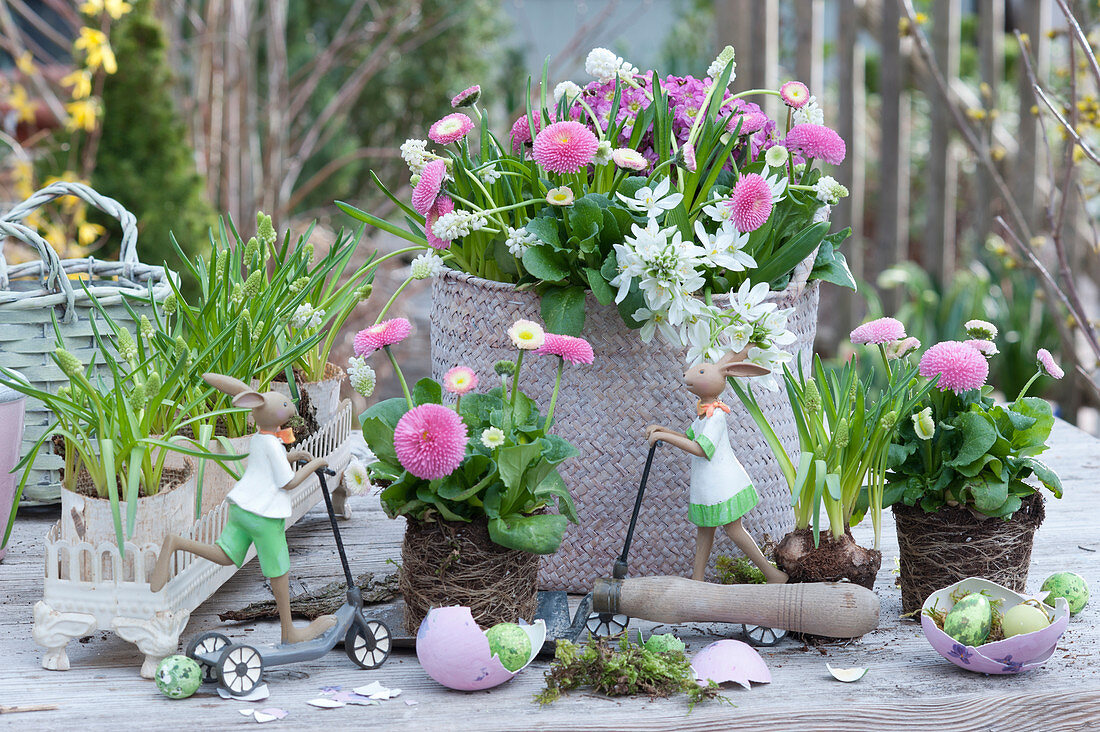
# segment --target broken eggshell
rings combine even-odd
[[[988,580],[971,577],[932,593],[922,606],[921,621],[922,630],[934,649],[945,658],[961,668],[979,673],[996,674],[1013,674],[1041,666],[1053,653],[1059,639],[1067,627],[1069,616],[1068,605],[1063,597],[1056,600],[1053,620],[1049,626],[1040,630],[977,646],[965,646],[946,634],[926,612],[934,607],[947,612],[953,607],[951,595],[961,589],[966,593],[986,592],[991,600],[1003,600],[1001,607],[1006,609],[1022,603],[1027,597]]]
[[[731,639],[724,639],[708,645],[695,654],[691,664],[697,680],[703,683],[713,681],[718,684],[726,682],[733,682],[750,689],[750,682],[761,683],[771,683],[771,675],[763,659],[755,649],[743,642]]]
[[[423,620],[417,633],[416,652],[421,666],[429,676],[442,685],[455,690],[471,691],[491,688],[508,681],[533,661],[545,641],[546,629],[544,621],[538,619],[531,626],[520,621],[520,627],[530,636],[532,652],[526,663],[514,672],[508,671],[496,656],[491,653],[488,640],[484,632],[473,619],[470,608],[462,606],[432,608]]]

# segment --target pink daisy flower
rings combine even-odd
[[[435,249],[440,250],[449,248],[452,242],[449,240],[442,239],[435,234],[433,230],[434,224],[441,216],[454,211],[454,204],[451,198],[445,195],[442,195],[437,198],[435,203],[426,216],[425,233],[428,244]]]
[[[898,319],[883,317],[863,324],[851,331],[850,336],[851,343],[859,345],[868,344],[880,345],[902,340],[906,338],[906,334],[904,326]]]
[[[697,160],[694,145],[687,141],[682,148],[683,159],[685,166],[689,172],[696,172],[697,168]]]
[[[586,126],[576,121],[570,120],[552,123],[538,133],[533,144],[532,154],[537,163],[546,170],[559,173],[575,173],[593,161],[598,147],[598,139]]]
[[[886,345],[887,358],[894,360],[903,358],[921,347],[921,343],[916,337],[908,337],[898,341],[893,342]]]
[[[989,358],[998,354],[999,350],[993,341],[981,339],[970,339],[963,342],[979,351],[984,357]]]
[[[790,107],[797,109],[802,107],[808,102],[810,94],[806,85],[799,81],[791,80],[783,84],[780,89],[780,95],[783,101]]]
[[[835,131],[828,127],[811,123],[802,123],[792,127],[783,143],[789,150],[798,150],[810,158],[819,158],[832,165],[839,165],[846,158],[846,146],[844,141]]]
[[[583,338],[556,334],[546,333],[543,345],[536,352],[540,354],[558,356],[572,364],[592,364],[594,357],[593,350],[589,342]]]
[[[428,137],[433,141],[439,144],[448,144],[464,138],[475,125],[469,116],[459,112],[455,112],[444,117],[433,124],[429,130]]]
[[[452,98],[451,103],[452,108],[460,108],[473,106],[480,99],[481,89],[479,85],[474,85],[467,88]]]
[[[755,173],[749,173],[740,177],[734,186],[727,204],[732,212],[732,220],[738,231],[744,233],[756,230],[766,222],[773,208],[772,191],[764,177]]]
[[[1065,374],[1064,370],[1056,363],[1051,353],[1046,348],[1040,348],[1037,353],[1037,360],[1042,370],[1051,377],[1059,380],[1063,378]]]
[[[727,129],[730,133],[737,129],[738,123],[740,121],[740,135],[748,135],[757,132],[765,127],[769,121],[765,113],[753,111],[746,114],[738,114],[732,115],[727,123]]]
[[[441,192],[446,172],[446,163],[442,160],[433,160],[424,166],[417,184],[412,194],[412,207],[419,214],[426,215],[432,208]]]
[[[356,356],[367,356],[384,347],[398,343],[406,338],[411,333],[411,323],[406,319],[400,317],[383,321],[360,331],[355,335],[353,348]]]
[[[476,373],[468,367],[459,365],[452,368],[444,375],[443,382],[443,386],[448,392],[459,395],[465,394],[477,387],[479,379]]]
[[[401,465],[412,475],[427,480],[433,480],[445,477],[450,474],[462,463],[468,438],[466,428],[460,416],[453,410],[441,405],[429,403],[411,409],[402,416],[395,427],[393,442],[396,454]]]
[[[929,348],[921,358],[918,371],[922,377],[930,379],[939,376],[937,387],[941,390],[951,390],[957,394],[982,387],[988,378],[989,368],[986,358],[977,350],[964,342],[954,341],[944,341]]]
[[[649,161],[640,153],[630,148],[620,148],[612,151],[611,157],[615,165],[620,168],[638,171],[644,171],[649,165]]]
[[[511,128],[510,134],[512,142],[513,151],[518,153],[524,145],[532,142],[531,131],[531,125],[527,115],[521,115],[513,124]],[[536,134],[540,131],[541,125],[541,114],[533,114],[531,120]]]

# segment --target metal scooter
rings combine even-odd
[[[644,467],[621,555],[614,562],[612,576],[613,580],[622,580],[627,577],[629,552],[656,448],[662,441],[657,441],[650,447]],[[585,625],[586,629],[595,637],[615,637],[625,632],[629,624],[630,617],[620,612],[597,611],[589,613]],[[741,634],[750,644],[758,646],[773,646],[780,642],[788,633],[786,629],[745,624],[741,624]],[[601,596],[595,604],[598,607],[608,607],[616,604]],[[594,594],[590,593],[585,599],[591,608]],[[603,586],[598,582],[597,589]]]
[[[346,655],[360,667],[368,670],[380,667],[388,658],[392,645],[391,631],[382,621],[365,617],[362,612],[363,604],[361,593],[351,573],[325,475],[334,476],[336,472],[327,468],[316,471],[348,587],[345,603],[336,611],[336,625],[314,640],[288,645],[281,644],[253,645],[231,642],[223,633],[207,632],[194,637],[187,645],[186,655],[198,662],[203,672],[203,683],[216,682],[230,694],[236,696],[246,696],[261,683],[265,668],[316,659],[331,651],[342,639]]]

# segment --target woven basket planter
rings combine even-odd
[[[575,500],[581,524],[569,526],[559,552],[543,560],[540,578],[546,588],[588,593],[595,577],[607,575],[621,549],[647,451],[645,427],[656,422],[683,430],[694,419],[695,399],[682,384],[684,353],[657,338],[647,345],[623,323],[617,309],[599,305],[589,293],[584,336],[591,342],[597,359],[591,366],[566,367],[552,430],[579,449],[580,455],[562,465],[561,472]],[[434,280],[431,319],[432,375],[438,379],[457,362],[473,368],[483,380],[491,377],[496,360],[515,357],[506,330],[517,318],[537,319],[541,310],[537,293],[447,270]],[[631,573],[690,575],[695,551],[695,527],[688,520],[689,458],[669,447],[656,457],[631,549]],[[762,501],[745,517],[744,524],[759,542],[765,534],[778,541],[794,527],[789,488],[768,446],[738,401],[731,399],[730,438]],[[818,282],[807,282],[813,258],[800,264],[789,287],[768,297],[780,307],[796,308],[788,324],[797,337],[796,350],[808,365],[817,326]],[[785,392],[756,391],[762,408],[789,453],[798,447],[796,425]],[[551,395],[557,359],[534,357],[525,358],[520,387],[546,411]],[[714,555],[739,553],[720,531]]]
[[[919,506],[893,505],[892,510],[897,528],[900,558],[900,578],[903,614],[920,610],[926,598],[934,592],[969,577],[981,577],[1018,592],[1025,592],[1035,532],[1045,517],[1044,498],[1036,493],[1023,499],[1022,507],[1007,521],[995,518],[979,518],[967,509],[945,507],[933,513],[926,513]]]
[[[41,259],[9,267],[0,248],[0,366],[24,372],[34,387],[51,392],[68,381],[50,357],[56,346],[53,320],[56,316],[67,349],[87,365],[97,351],[89,316],[94,308],[90,292],[117,323],[132,323],[133,319],[123,300],[125,296],[147,298],[150,292],[159,303],[170,294],[169,273],[163,267],[141,264],[136,255],[137,228],[135,217],[118,203],[81,184],[60,182],[47,186],[0,218],[0,242],[11,237],[33,246]],[[120,220],[123,232],[119,262],[106,262],[92,258],[61,260],[48,243],[34,231],[18,222],[37,208],[57,198],[72,195]],[[23,493],[22,503],[29,505],[55,503],[59,499],[61,458],[53,453],[48,442],[43,445]],[[21,455],[32,448],[52,421],[52,415],[38,399],[27,399],[26,424]],[[132,301],[130,306],[139,316],[149,308]],[[80,276],[82,283],[68,279],[72,275]]]

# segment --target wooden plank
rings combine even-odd
[[[984,86],[981,91],[981,100],[986,109],[998,110],[1002,84],[1004,80],[1004,24],[1005,0],[980,0],[978,5],[979,19],[979,61],[981,78]],[[997,198],[993,184],[987,175],[976,174],[978,210],[974,223],[974,242],[980,248],[993,230],[994,208]],[[994,121],[991,117],[983,121],[982,133],[987,144],[991,144]],[[958,254],[963,261],[970,261],[977,252],[965,249],[962,245]]]
[[[876,215],[875,247],[868,258],[871,268],[864,274],[871,282],[887,267],[908,258],[908,113],[909,101],[905,86],[905,75],[900,50],[898,25],[901,15],[899,5],[894,2],[884,2],[882,7],[879,35],[880,50],[879,91],[881,109],[879,117],[880,144],[879,155],[878,205]],[[884,295],[884,304],[888,315],[897,309],[901,293],[895,288]]]
[[[859,3],[855,0],[841,0],[837,15],[838,117],[838,132],[845,141],[848,153],[838,172],[839,180],[849,188],[850,195],[833,208],[832,216],[837,228],[852,227],[852,237],[846,245],[847,260],[855,278],[862,288],[865,275],[866,242],[864,230],[866,130],[865,48],[860,33]],[[863,319],[863,301],[859,294],[846,291],[841,302],[841,321],[838,333],[846,332]]]
[[[795,14],[796,60],[795,66],[796,78],[809,86],[811,92],[818,95],[819,100],[825,100],[824,89],[824,0],[807,0],[796,5]]]
[[[893,522],[887,516],[883,528],[883,564],[876,587],[882,603],[880,628],[857,641],[811,649],[790,640],[760,651],[773,674],[773,683],[748,690],[732,687],[723,693],[735,706],[707,702],[690,710],[685,699],[611,699],[579,691],[544,709],[532,702],[548,664],[540,660],[509,683],[485,693],[448,692],[425,675],[412,654],[397,652],[378,671],[359,671],[337,649],[314,661],[269,670],[270,699],[256,704],[220,700],[209,686],[187,701],[169,701],[138,675],[139,651],[110,634],[98,632],[68,646],[73,670],[61,674],[39,668],[39,650],[30,639],[31,608],[42,589],[42,537],[57,512],[39,510],[18,519],[9,556],[0,566],[0,646],[5,672],[0,675],[0,702],[10,705],[57,704],[60,709],[34,717],[37,724],[50,729],[117,730],[121,718],[154,718],[163,729],[190,728],[198,721],[213,730],[246,723],[237,709],[275,706],[290,712],[278,729],[325,728],[442,729],[648,730],[677,728],[839,731],[928,728],[930,719],[945,732],[978,732],[993,729],[1050,730],[1091,729],[1100,697],[1100,627],[1095,604],[1073,619],[1056,652],[1044,668],[1016,676],[994,677],[967,673],[937,656],[914,623],[899,620],[900,596],[892,570],[897,551]],[[1100,498],[1095,472],[1100,466],[1100,442],[1059,420],[1044,459],[1063,477],[1065,498],[1047,501],[1047,519],[1036,536],[1029,587],[1034,592],[1047,574],[1068,568],[1082,573],[1094,588],[1100,586],[1100,542],[1095,533],[1094,508]],[[353,571],[391,572],[388,561],[399,559],[402,523],[385,518],[375,497],[352,498],[355,517],[341,524]],[[278,637],[276,623],[222,624],[216,614],[267,597],[263,576],[252,561],[192,615],[185,637],[216,628],[237,642],[264,642]],[[319,588],[340,574],[325,515],[315,509],[290,530],[292,592]],[[327,686],[350,688],[376,681],[403,689],[402,695],[377,707],[318,710],[305,704]],[[677,632],[693,652],[718,638],[734,636],[735,626],[693,623],[669,627],[634,620],[632,628]],[[870,666],[871,672],[855,686],[842,686],[826,674],[825,664]],[[860,542],[869,545],[871,527],[862,524],[853,531]]]
[[[1034,226],[1042,218],[1041,200],[1037,198],[1036,178],[1045,165],[1041,159],[1041,128],[1033,111],[1036,101],[1022,62],[1017,68],[1017,89],[1019,97],[1019,124],[1016,137],[1018,146],[1016,158],[1012,165],[1013,174],[1010,178],[1013,195],[1027,220]],[[1046,36],[1050,7],[1050,0],[1030,0],[1013,5],[1017,28],[1029,37],[1036,73],[1039,79],[1046,79],[1049,68],[1049,42]]]
[[[933,102],[930,106],[930,139],[926,199],[927,223],[922,240],[923,245],[922,260],[929,271],[946,286],[953,275],[956,264],[955,236],[956,206],[956,166],[951,147],[952,120],[946,105]],[[949,79],[956,77],[959,69],[959,28],[961,23],[960,0],[934,0],[932,16],[932,43],[937,65]],[[931,87],[927,93],[930,98],[936,98],[937,90]],[[929,78],[927,83],[930,87],[934,84]]]

